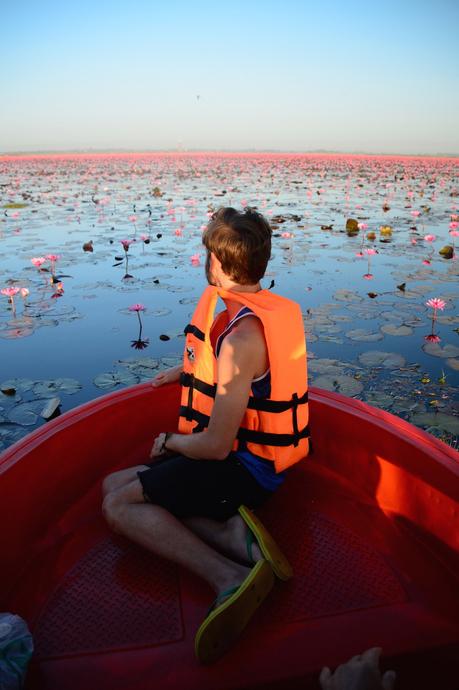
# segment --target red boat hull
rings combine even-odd
[[[155,389],[147,382],[91,401],[46,424],[0,455],[0,519],[2,526],[1,608],[24,616],[33,631],[36,649],[26,687],[74,690],[86,684],[110,690],[151,688],[205,690],[248,688],[318,688],[317,676],[323,665],[335,666],[371,646],[383,647],[383,667],[397,670],[400,688],[458,689],[456,664],[459,651],[459,472],[458,453],[426,433],[389,414],[361,402],[311,387],[310,416],[314,453],[292,469],[285,484],[259,513],[282,546],[294,566],[295,577],[288,583],[279,582],[234,649],[212,667],[200,667],[194,656],[192,640],[213,596],[207,586],[188,573],[111,534],[101,518],[101,481],[110,471],[146,462],[153,439],[158,432],[176,428],[179,393],[178,385]]]

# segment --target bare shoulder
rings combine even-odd
[[[254,373],[254,377],[258,377],[265,373],[269,366],[268,351],[262,324],[259,318],[255,317],[245,317],[239,321],[225,339],[222,345],[222,350],[226,341],[229,350],[230,348],[234,356],[238,358],[243,357],[244,359],[249,358],[253,363]]]

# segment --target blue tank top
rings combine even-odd
[[[275,473],[274,463],[254,454],[247,449],[245,443],[241,442],[239,448],[234,454],[247,469],[261,486],[268,490],[273,491],[279,487],[283,482],[285,478],[285,472]],[[270,397],[271,387],[270,368],[260,377],[252,381],[252,393],[255,398],[265,398]],[[229,333],[237,321],[246,316],[255,314],[250,308],[245,306],[241,308],[218,337],[215,346],[215,355],[217,359],[224,339]]]

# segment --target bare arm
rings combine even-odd
[[[161,371],[156,375],[152,381],[152,387],[158,387],[168,383],[171,383],[179,380],[181,372],[183,368],[181,364],[174,367]]]
[[[206,431],[194,434],[172,434],[167,442],[168,449],[195,459],[211,459],[218,460],[226,458],[231,449],[245,411],[250,393],[252,380],[260,365],[260,359],[263,353],[264,342],[256,337],[247,338],[244,334],[235,330],[224,339],[220,352],[217,367],[217,389],[209,425]],[[165,436],[160,435],[155,441],[150,457],[157,456]]]

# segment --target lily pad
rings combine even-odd
[[[36,424],[40,413],[47,401],[38,399],[38,400],[23,402],[12,407],[8,412],[8,419],[12,422],[24,426],[32,426]]]
[[[435,413],[415,413],[410,420],[414,425],[422,427],[436,427],[453,434],[459,434],[459,417],[440,412]]]
[[[394,402],[392,396],[386,393],[379,391],[366,391],[365,396],[365,401],[370,404],[382,409],[389,409]]]
[[[449,325],[454,324],[459,324],[459,315],[438,315],[437,318],[438,323]]]
[[[173,355],[165,356],[161,358],[161,367],[159,368],[169,368],[177,366],[178,364],[182,364],[183,360],[183,355],[180,355],[176,354],[178,355]]]
[[[159,360],[151,357],[146,357],[142,358],[127,358],[122,360],[118,360],[118,363],[131,369],[134,369],[138,367],[147,368],[152,370],[158,368],[159,364]]]
[[[340,289],[334,292],[333,298],[340,301],[353,302],[360,302],[364,299],[356,292],[351,290],[345,289]]]
[[[14,378],[3,381],[0,385],[0,391],[2,392],[13,389],[19,391],[25,392],[31,390],[34,384],[34,380],[28,379]]]
[[[172,311],[171,309],[165,308],[157,308],[159,309],[150,310],[149,313],[152,316],[157,317],[161,316],[165,316],[171,313]]]
[[[384,336],[381,333],[368,331],[364,329],[354,329],[345,333],[346,337],[354,341],[373,342],[377,341],[382,340]]]
[[[77,380],[70,378],[59,378],[54,380],[45,380],[36,382],[33,387],[33,391],[35,395],[50,398],[55,397],[57,393],[64,393],[70,395],[75,393],[83,387]]]
[[[398,336],[405,336],[412,335],[413,329],[406,325],[402,325],[398,326],[394,324],[384,324],[380,330],[384,333],[389,335]]]
[[[111,373],[103,373],[95,377],[93,380],[94,385],[102,389],[108,389],[120,385],[124,385],[128,386],[133,385],[139,382],[139,378],[134,374],[131,371],[122,371]]]
[[[361,382],[350,376],[339,374],[334,375],[322,375],[313,379],[313,385],[333,392],[338,392],[346,396],[351,397],[360,394],[364,388]]]
[[[341,375],[343,372],[343,364],[335,359],[322,358],[320,359],[314,359],[308,362],[308,371],[312,373],[332,375]]]
[[[429,342],[424,344],[422,348],[425,353],[435,357],[446,358],[454,358],[459,356],[459,347],[449,344],[448,344],[443,347],[436,343]]]
[[[49,399],[40,412],[40,416],[45,419],[49,419],[54,416],[60,406],[61,402],[59,397],[54,397]]]
[[[372,367],[383,367],[389,369],[393,369],[403,367],[406,361],[404,357],[398,353],[386,352],[373,350],[372,350],[359,354],[358,359],[362,365]]]
[[[446,360],[446,364],[452,369],[456,371],[459,371],[459,358],[449,358]]]

